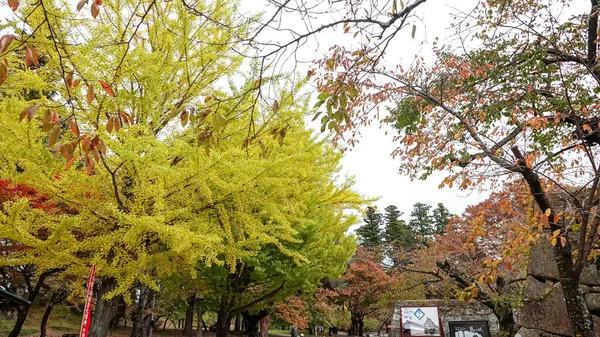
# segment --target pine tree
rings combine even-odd
[[[361,240],[361,244],[366,247],[373,247],[377,246],[381,244],[383,240],[381,227],[382,223],[382,214],[378,212],[376,208],[370,206],[367,207],[365,216],[363,220],[365,224],[360,227],[356,232],[360,236]]]
[[[411,218],[409,224],[413,231],[415,231],[417,235],[424,237],[430,235],[434,233],[434,223],[432,215],[430,213],[432,206],[428,204],[418,202],[413,205],[413,210],[411,213]]]
[[[442,203],[438,203],[438,204],[432,213],[433,221],[436,234],[443,234],[446,226],[449,221],[449,219],[452,215],[448,209]]]
[[[401,248],[410,249],[416,241],[414,233],[404,220],[398,218],[404,213],[399,211],[397,207],[393,205],[390,205],[385,208],[384,219],[385,228],[384,233],[385,242],[393,244],[394,248]]]

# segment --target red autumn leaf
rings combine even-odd
[[[87,5],[87,0],[80,0],[77,4],[77,11],[80,11],[85,5],[86,3]]]
[[[19,0],[8,0],[8,4],[9,6],[12,10],[14,12],[18,9],[20,2],[19,4]]]
[[[27,107],[23,110],[20,115],[20,120],[21,122],[26,115],[29,121],[30,120],[31,120],[39,108],[41,106],[38,104]]]
[[[106,125],[106,129],[109,134],[112,133],[113,127],[113,117],[109,117]]]
[[[67,170],[72,166],[75,161],[77,157],[73,157],[69,160],[68,160],[65,166],[65,170]]]
[[[5,53],[8,49],[8,47],[13,40],[16,39],[16,36],[12,34],[6,34],[8,35],[3,35],[0,39],[0,54],[1,54]]]
[[[72,84],[74,86],[72,87],[77,87],[80,83],[80,79],[75,79]]]
[[[50,110],[50,122],[55,125],[59,122],[59,117],[56,111],[52,110]]]
[[[95,99],[95,95],[94,90],[92,84],[88,85],[88,90],[86,96],[88,103],[90,103]]]
[[[103,143],[102,139],[98,139],[98,144],[97,146],[99,150],[100,151],[105,154],[106,154],[106,146],[104,142]]]
[[[70,120],[69,118],[68,123],[70,127],[72,132],[77,136],[79,136],[79,130],[77,125],[71,118]]]
[[[114,97],[115,95],[114,91],[113,90],[110,85],[105,82],[101,80],[99,80],[99,81],[101,85],[105,91],[109,96]]]
[[[36,49],[32,47],[28,46],[26,47],[25,60],[26,66],[28,69],[31,65],[32,62],[35,66],[39,66],[38,54]]]
[[[57,143],[58,140],[60,136],[60,125],[56,125],[50,132],[49,137],[49,146],[52,146]]]
[[[42,129],[40,129],[44,132],[48,132],[53,129],[54,126],[55,125],[50,122],[43,124],[42,125]]]
[[[97,4],[96,3],[92,3],[91,8],[91,14],[95,19],[99,14],[99,8]]]
[[[101,6],[103,3],[103,1],[101,0],[95,0],[95,4],[98,6]]]
[[[121,122],[118,116],[114,116],[113,119],[113,126],[116,133],[118,133],[122,126]]]
[[[68,72],[65,76],[64,81],[65,79],[65,83],[69,89],[70,88],[71,88],[73,84],[73,74],[72,72]]]
[[[4,64],[0,64],[0,84],[1,86],[6,79],[8,74],[8,67]]]

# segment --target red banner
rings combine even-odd
[[[88,337],[90,325],[93,293],[93,288],[95,275],[95,271],[96,267],[92,266],[90,273],[90,276],[88,280],[87,287],[87,293],[85,306],[83,314],[80,337]]]

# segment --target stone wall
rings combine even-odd
[[[544,242],[536,245],[531,248],[527,280],[523,293],[523,307],[515,311],[515,318],[517,325],[521,328],[518,333],[521,337],[556,336],[573,336],[567,314],[562,287],[558,281],[559,277],[558,270],[554,258],[552,247],[549,243]],[[596,335],[600,336],[600,311],[600,280],[596,266],[589,265],[584,268],[580,279],[588,308],[593,315],[597,331]]]
[[[450,336],[449,331],[448,322],[453,321],[488,321],[490,330],[491,337],[498,337],[499,327],[498,321],[496,317],[489,308],[476,301],[466,302],[459,300],[421,300],[417,301],[409,301],[397,302],[396,307],[397,311],[401,307],[437,306],[442,323],[442,330],[445,337]],[[399,323],[393,322],[391,323],[397,327],[390,332],[389,337],[399,337]]]

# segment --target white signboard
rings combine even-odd
[[[401,307],[401,315],[402,337],[417,336],[440,336],[439,315],[437,307]]]

